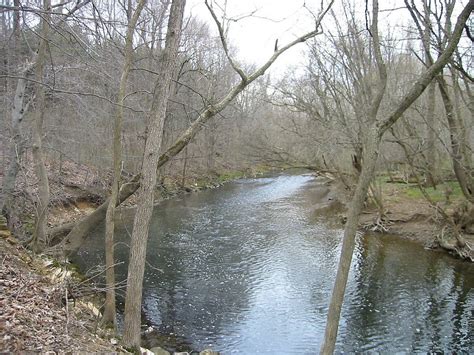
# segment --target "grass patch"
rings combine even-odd
[[[429,197],[435,202],[446,201],[447,191],[450,190],[449,199],[451,201],[456,200],[462,197],[462,192],[460,187],[457,181],[448,181],[438,185],[435,190],[433,187],[426,187],[425,190]],[[411,185],[406,185],[403,189],[406,196],[413,199],[422,199],[424,198],[423,194],[417,185],[409,184]]]
[[[245,173],[241,171],[231,171],[220,174],[218,177],[218,181],[221,183],[228,181],[237,179],[241,178],[245,176]]]
[[[384,199],[389,198],[391,201],[396,202],[404,198],[408,198],[414,200],[424,200],[425,198],[422,192],[416,183],[405,183],[400,181],[390,182],[390,176],[385,174],[381,174],[375,177],[375,185],[381,185]],[[451,181],[446,181],[437,185],[436,189],[432,187],[425,187],[424,190],[434,202],[446,202],[447,192],[449,190],[449,201],[452,202],[463,199],[463,195],[459,183],[455,180],[449,180]]]

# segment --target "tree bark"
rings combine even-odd
[[[36,175],[38,179],[38,193],[36,209],[36,223],[32,242],[33,250],[38,252],[43,250],[46,244],[48,208],[50,197],[49,181],[44,160],[44,154],[42,146],[43,124],[46,105],[45,92],[44,88],[41,84],[37,84],[36,89],[36,103],[33,127],[33,146],[32,150],[34,161]],[[44,0],[43,4],[44,14],[41,21],[42,25],[40,42],[36,62],[35,79],[38,83],[42,82],[45,70],[46,56],[46,51],[48,43],[51,14],[51,0]]]
[[[431,82],[427,89],[426,108],[426,121],[428,125],[426,161],[427,167],[425,174],[429,186],[433,186],[435,188],[438,183],[437,168],[437,158],[435,146],[436,137],[435,130],[435,125],[436,121],[435,116],[435,110],[436,98],[435,94],[436,86],[434,82]],[[427,0],[423,0],[423,7],[425,27],[423,34],[423,45],[425,52],[425,61],[429,67],[433,64],[433,60],[430,49],[431,41],[431,35],[432,25],[430,19],[430,9]]]
[[[20,160],[24,150],[21,131],[21,124],[25,114],[28,110],[29,104],[26,99],[27,78],[31,75],[34,68],[34,63],[27,63],[25,68],[22,73],[22,78],[18,79],[15,93],[11,115],[11,137],[12,143],[9,150],[8,159],[9,162],[6,171],[0,197],[0,212],[8,217],[12,213],[11,208],[11,203],[18,173],[20,168]]]
[[[34,66],[34,62],[26,63],[20,74],[21,78],[17,80],[11,113],[11,119],[10,136],[11,142],[8,153],[8,164],[4,177],[2,189],[0,193],[0,214],[4,214],[9,222],[13,213],[11,204],[13,196],[17,176],[20,169],[20,162],[24,149],[22,139],[21,124],[24,116],[28,109],[29,103],[26,99],[27,78],[33,73]],[[10,43],[8,61],[9,70],[19,64],[19,48],[21,32],[20,31],[20,12],[18,9],[20,4],[20,0],[14,0],[13,4],[15,8],[13,15],[13,29]],[[7,90],[14,85],[12,79],[7,79]]]
[[[106,277],[106,298],[102,321],[106,324],[111,324],[115,330],[116,326],[116,310],[115,287],[115,271],[114,244],[115,210],[119,195],[122,158],[122,136],[123,114],[123,103],[126,93],[127,82],[133,58],[133,36],[135,32],[135,28],[143,8],[147,0],[140,0],[135,11],[132,16],[132,10],[131,1],[129,1],[127,14],[129,21],[125,42],[124,57],[124,63],[121,76],[117,98],[117,106],[114,123],[113,154],[113,166],[114,176],[112,186],[112,190],[106,213],[105,236]]]
[[[178,50],[185,4],[186,0],[173,0],[171,7],[164,50],[160,65],[160,79],[156,85],[149,124],[149,134],[146,141],[143,159],[142,176],[140,187],[137,198],[137,208],[133,226],[128,270],[123,342],[127,347],[139,347],[140,342],[142,287],[146,256],[146,247],[151,216],[153,211],[154,189],[156,184],[160,145],[162,141],[163,128],[167,104],[170,94],[170,88],[172,77],[178,58]]]
[[[434,187],[438,184],[439,179],[437,173],[437,153],[435,144],[436,140],[436,135],[435,126],[436,122],[435,115],[435,110],[436,99],[435,92],[436,86],[433,81],[428,87],[427,96],[426,120],[429,125],[427,135],[427,151],[426,153],[427,157],[426,162],[427,168],[425,172],[426,177],[428,185]]]

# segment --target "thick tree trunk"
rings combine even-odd
[[[145,266],[147,241],[150,221],[153,210],[154,190],[156,183],[160,147],[162,140],[163,129],[167,103],[170,95],[170,85],[178,57],[178,50],[185,4],[186,0],[173,0],[171,7],[166,38],[165,47],[160,65],[160,79],[156,87],[149,125],[149,135],[146,141],[142,169],[142,178],[137,198],[137,208],[134,221],[131,241],[128,271],[123,341],[126,346],[139,348],[141,332],[141,316],[142,286]]]
[[[44,154],[42,146],[43,124],[46,106],[45,91],[42,85],[37,83],[36,92],[36,103],[33,127],[33,146],[32,150],[34,161],[36,175],[38,179],[38,193],[36,209],[36,223],[32,244],[34,251],[42,251],[46,245],[48,208],[50,197],[49,181],[44,160]],[[43,80],[46,58],[46,51],[48,43],[49,33],[51,4],[50,0],[44,0],[43,4],[43,8],[45,12],[42,19],[42,25],[41,38],[36,61],[35,80],[39,83]]]
[[[140,0],[135,11],[132,16],[132,10],[131,1],[129,1],[127,15],[129,22],[126,36],[126,40],[124,54],[124,61],[117,99],[117,109],[114,122],[113,157],[114,177],[112,187],[112,191],[106,213],[105,238],[106,274],[106,294],[105,307],[102,320],[105,323],[111,324],[115,330],[116,324],[116,310],[115,287],[115,269],[114,246],[115,210],[119,195],[122,158],[122,134],[123,112],[123,103],[126,93],[127,82],[133,58],[133,37],[138,19],[147,0]]]

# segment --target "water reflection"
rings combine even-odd
[[[332,229],[320,220],[315,221],[313,211],[316,204],[324,204],[327,199],[327,189],[322,182],[309,176],[280,176],[272,178],[241,180],[218,189],[185,196],[163,203],[156,209],[151,227],[147,259],[154,268],[147,267],[144,290],[144,313],[146,320],[169,339],[168,350],[202,349],[209,347],[228,353],[310,354],[317,352],[322,341],[328,302],[335,274],[342,234],[341,229]],[[474,300],[473,289],[473,266],[436,253],[424,251],[420,246],[388,236],[384,237],[368,235],[359,239],[350,276],[337,347],[337,352],[468,352],[473,350],[472,336]],[[103,256],[95,251],[102,248],[99,228],[98,235],[80,254],[78,261],[85,265],[103,262]],[[128,237],[125,227],[131,224],[131,215],[124,213],[118,238],[127,243]],[[117,250],[118,258],[126,262],[128,251],[123,244]],[[119,278],[126,278],[125,267],[118,270]]]
[[[343,311],[346,327],[340,346],[343,351],[368,351],[373,350],[385,352],[392,351],[411,353],[427,352],[431,353],[454,352],[469,352],[474,346],[472,335],[474,300],[473,288],[474,282],[472,265],[453,260],[443,255],[425,251],[416,244],[389,236],[366,235],[359,244],[358,256],[354,266],[355,281],[351,286],[347,296],[348,303]]]

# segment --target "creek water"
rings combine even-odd
[[[274,177],[238,180],[215,189],[182,196],[163,202],[156,207],[150,229],[147,260],[150,266],[146,270],[143,295],[143,319],[155,329],[148,338],[155,337],[168,350],[199,350],[210,348],[224,353],[313,354],[318,352],[323,338],[329,298],[334,281],[343,232],[340,228],[332,227],[315,211],[330,199],[324,181],[309,175],[283,175]],[[418,244],[388,235],[368,235],[359,235],[347,288],[336,349],[337,353],[371,352],[388,353],[474,353],[474,265],[454,259],[444,254],[425,250]],[[96,231],[74,260],[85,270],[95,265],[104,264],[103,247],[103,225]],[[126,279],[126,265],[133,211],[127,211],[119,218],[117,229],[117,260],[126,262],[118,268],[117,280]]]

